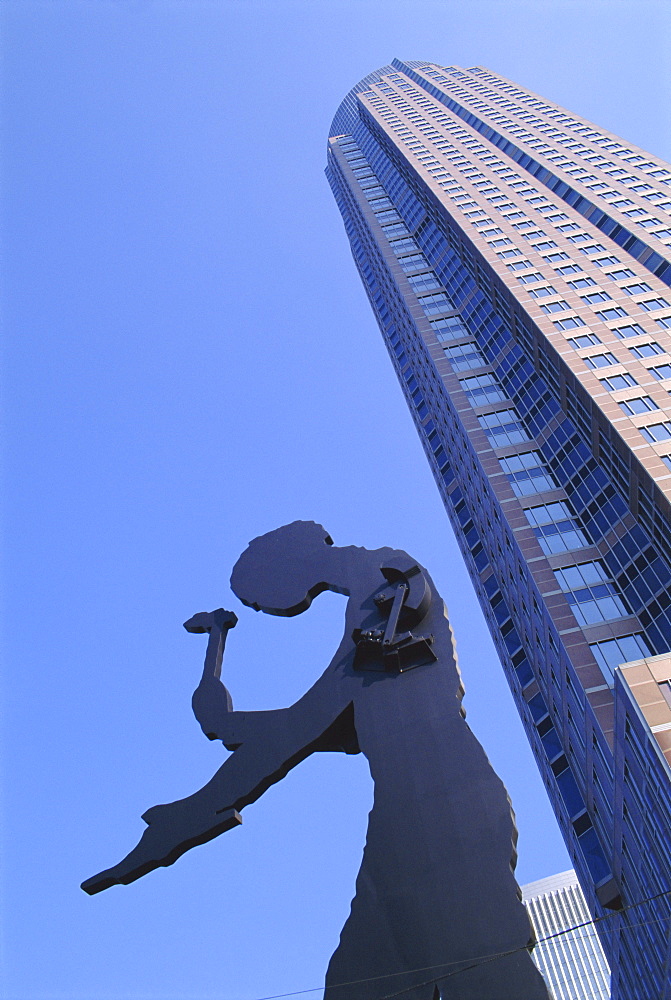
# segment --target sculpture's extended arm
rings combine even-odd
[[[222,765],[209,782],[193,795],[169,804],[151,808],[142,816],[148,826],[136,848],[118,865],[84,882],[81,887],[91,895],[114,884],[127,884],[158,867],[170,865],[190,847],[204,843],[241,822],[238,810],[256,800],[264,791],[315,750],[322,748],[320,741],[336,738],[340,728],[348,729],[347,721],[341,727],[338,720],[352,712],[344,681],[329,669],[307,694],[290,708],[273,712],[231,714],[250,717],[257,730],[255,739],[249,739]]]

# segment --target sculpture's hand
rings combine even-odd
[[[192,698],[192,706],[194,714],[199,723],[204,734],[211,740],[221,740],[226,743],[226,733],[230,726],[230,717],[232,713],[232,701],[228,690],[217,677],[203,677]]]
[[[116,884],[129,884],[156,868],[173,864],[181,855],[194,846],[205,843],[242,822],[241,814],[234,809],[217,811],[196,806],[192,798],[151,808],[142,817],[148,825],[136,847],[117,865],[96,875],[82,883],[81,888],[91,896]]]

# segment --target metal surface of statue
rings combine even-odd
[[[325,1000],[548,1000],[547,990],[526,949],[533,935],[513,874],[516,832],[507,793],[466,722],[460,702],[463,693],[446,609],[427,573],[405,551],[334,546],[324,527],[300,520],[253,540],[237,562],[231,578],[232,589],[245,605],[274,615],[291,616],[304,612],[318,594],[328,589],[347,596],[345,632],[334,657],[312,688],[291,707],[272,711],[235,712],[220,674],[225,636],[238,618],[223,610],[196,615],[184,624],[189,631],[210,633],[203,675],[192,702],[204,733],[234,751],[206,786],[185,799],[152,808],[142,816],[148,826],[138,844],[120,864],[82,883],[90,895],[117,883],[127,884],[241,822],[239,812],[314,751],[364,752],[376,786],[365,848],[351,909],[326,975]]]

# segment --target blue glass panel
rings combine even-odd
[[[586,832],[579,837],[579,843],[583,854],[591,875],[596,883],[606,878],[610,873],[609,867],[604,856],[603,851],[599,843],[597,835],[592,826]]]
[[[557,783],[568,812],[569,816],[574,816],[581,812],[585,808],[585,804],[572,772],[568,768],[557,776]]]

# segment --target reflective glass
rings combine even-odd
[[[525,514],[535,533],[541,547],[546,554],[554,554],[582,547],[590,543],[584,533],[577,524],[573,515],[565,501],[556,501],[524,510]]]
[[[500,463],[514,492],[519,496],[526,496],[554,489],[558,486],[545,466],[539,453],[532,451],[499,459]]]

